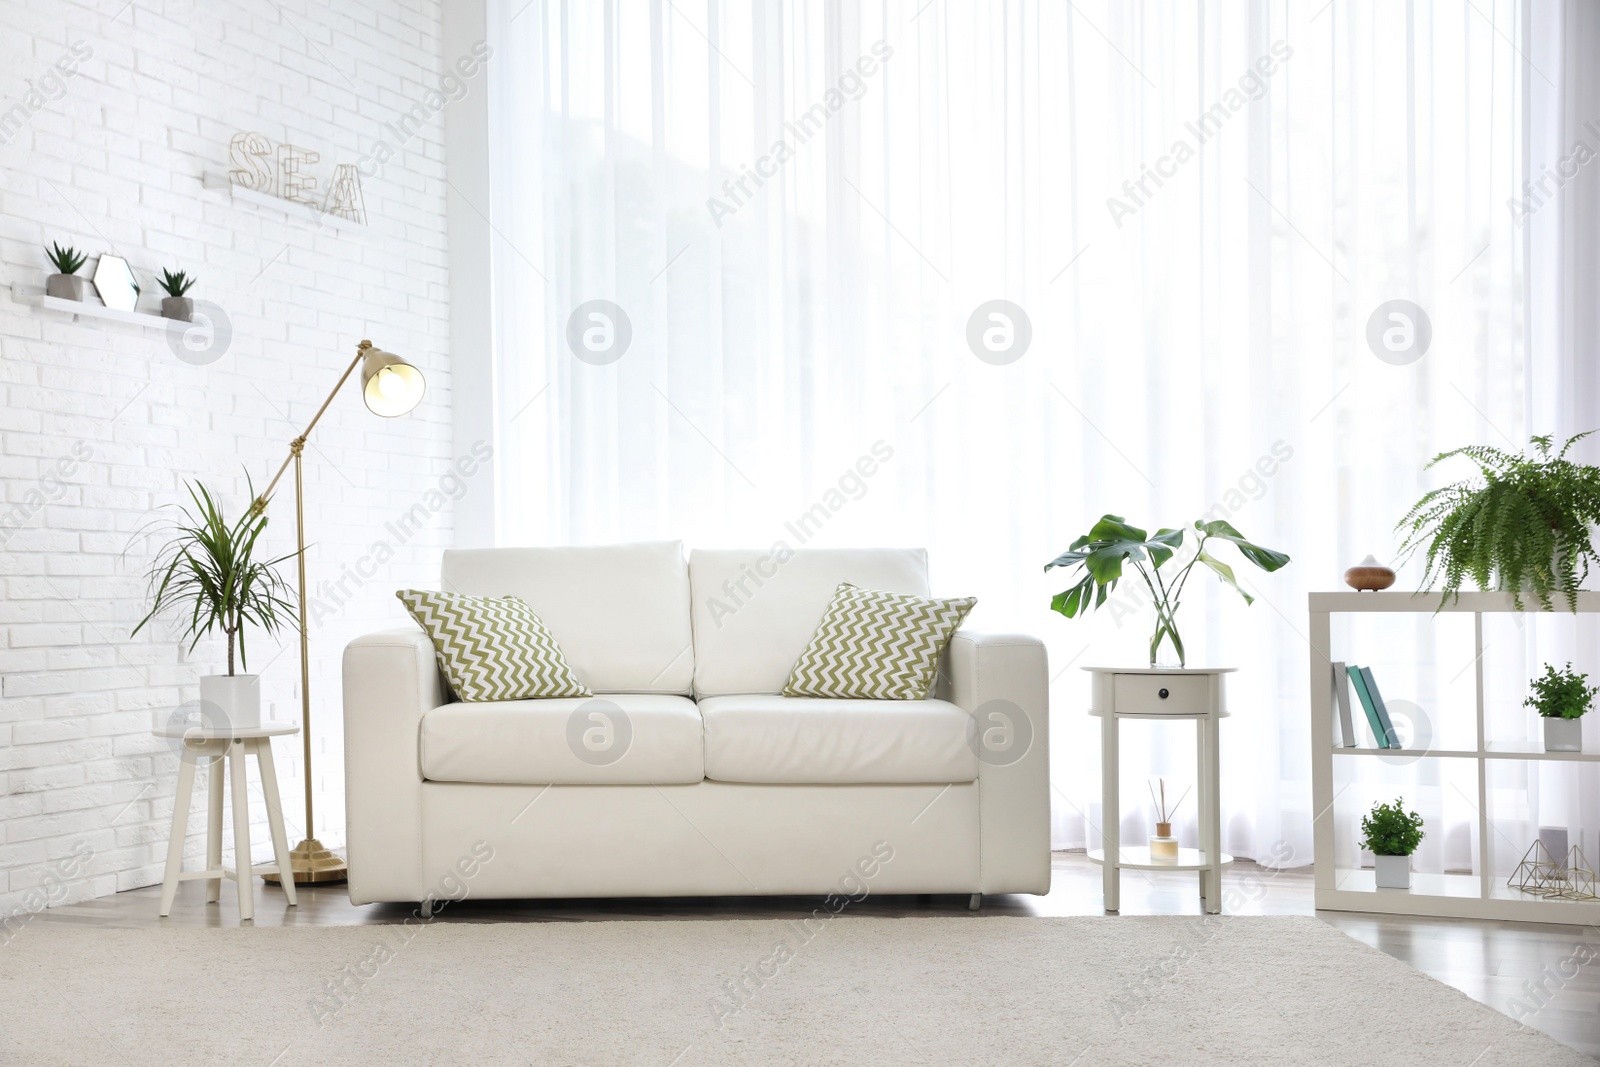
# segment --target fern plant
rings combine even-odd
[[[1552,596],[1558,592],[1575,612],[1578,589],[1600,557],[1592,546],[1591,528],[1600,523],[1600,468],[1574,463],[1565,457],[1572,446],[1595,430],[1571,437],[1555,454],[1550,435],[1532,437],[1533,454],[1520,454],[1489,446],[1468,446],[1439,454],[1427,467],[1461,455],[1477,464],[1480,476],[1426,493],[1395,527],[1407,531],[1401,554],[1408,557],[1426,545],[1425,589],[1437,578],[1444,584],[1441,605],[1457,594],[1468,577],[1484,590],[1499,588],[1511,591],[1517,610],[1524,610],[1523,593],[1531,593],[1543,610],[1553,610]]]

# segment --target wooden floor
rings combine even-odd
[[[1454,987],[1494,1009],[1517,1018],[1514,1000],[1529,1005],[1522,1021],[1590,1055],[1600,1058],[1600,931],[1580,927],[1469,920],[1424,919],[1314,911],[1310,867],[1276,872],[1241,861],[1224,874],[1224,907],[1229,914],[1317,915],[1330,925]],[[759,918],[800,917],[816,906],[812,898],[749,898],[555,901],[465,901],[447,906],[435,916],[441,922],[496,922]],[[203,903],[203,882],[183,883],[170,919],[158,918],[159,885],[41,912],[34,921],[131,928],[163,925],[236,926],[238,910],[227,883],[220,905]],[[414,905],[351,905],[342,885],[301,889],[300,906],[289,909],[278,891],[257,883],[255,925],[355,925],[402,922]],[[1055,853],[1052,889],[1047,896],[986,897],[984,915],[1076,916],[1101,914],[1101,870],[1080,853]],[[1123,915],[1199,915],[1196,875],[1127,871],[1122,888]],[[890,917],[967,914],[967,897],[873,896],[850,906],[850,915]],[[1533,997],[1529,989],[1543,982],[1544,990]]]

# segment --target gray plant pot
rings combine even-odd
[[[187,322],[192,321],[194,309],[194,298],[166,296],[161,301],[161,315],[170,319]]]
[[[76,275],[55,273],[48,276],[45,289],[46,295],[55,298],[83,302],[85,293],[85,279]]]
[[[1550,752],[1578,752],[1582,750],[1582,718],[1567,719],[1556,717],[1542,718],[1544,734],[1544,749]]]
[[[1374,860],[1376,888],[1409,890],[1411,886],[1411,859],[1410,855],[1396,856],[1375,855]]]

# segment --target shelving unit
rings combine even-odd
[[[301,217],[308,221],[343,231],[365,231],[368,227],[362,223],[336,215],[325,213],[315,204],[295,200],[243,187],[232,182],[226,173],[206,171],[202,179],[203,188],[220,193],[233,201],[246,203]]]
[[[47,311],[69,314],[77,318],[87,318],[110,321],[152,329],[166,329],[176,322],[156,313],[135,311],[131,312],[108,308],[101,304],[47,296],[41,288],[28,287],[20,283],[12,283],[11,294],[13,301]]]
[[[1494,761],[1600,762],[1600,752],[1545,752],[1538,741],[1518,742],[1487,741],[1485,731],[1483,615],[1516,613],[1511,593],[1467,592],[1440,608],[1438,593],[1340,592],[1309,593],[1309,663],[1311,687],[1315,886],[1315,907],[1331,910],[1580,924],[1600,923],[1600,902],[1542,899],[1511,888],[1491,871],[1487,767]],[[1432,616],[1436,612],[1473,615],[1475,714],[1474,748],[1402,749],[1345,748],[1336,743],[1331,668],[1331,617],[1337,614],[1407,613]],[[1334,770],[1336,758],[1356,759],[1376,757],[1473,760],[1476,764],[1477,861],[1475,874],[1412,874],[1412,890],[1377,890],[1372,870],[1337,867]],[[1600,592],[1579,592],[1577,610],[1581,614],[1600,613]]]

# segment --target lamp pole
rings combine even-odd
[[[348,879],[345,863],[338,855],[322,845],[314,835],[311,712],[308,627],[303,452],[307,439],[358,365],[368,363],[363,372],[363,393],[368,409],[386,417],[406,413],[420,401],[425,384],[420,373],[401,360],[375,349],[369,340],[361,340],[354,357],[302,433],[289,443],[289,453],[264,492],[251,505],[256,515],[264,511],[273,492],[290,465],[294,467],[298,585],[298,605],[304,789],[305,814],[304,839],[290,852],[290,864],[295,884],[337,883]],[[390,371],[397,373],[408,392],[398,400],[383,399],[385,411],[376,407],[368,386],[380,375]],[[277,877],[265,874],[264,881],[276,883]]]

